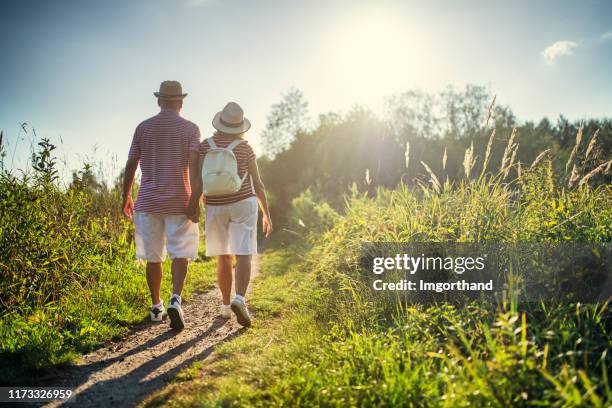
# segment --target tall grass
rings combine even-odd
[[[383,302],[360,279],[359,260],[361,243],[418,241],[457,242],[581,241],[612,242],[612,189],[608,184],[591,189],[588,185],[589,174],[580,174],[575,163],[576,153],[568,160],[568,174],[557,177],[553,174],[551,161],[541,157],[513,180],[507,180],[509,168],[518,167],[515,157],[517,146],[513,131],[498,174],[469,179],[474,159],[469,148],[466,154],[466,180],[455,185],[445,184],[444,189],[428,167],[431,187],[415,193],[403,186],[394,191],[379,190],[375,198],[354,195],[348,204],[346,216],[317,245],[314,267],[333,294],[324,310],[335,314],[325,355],[318,363],[300,368],[293,378],[307,378],[299,385],[309,393],[300,397],[308,401],[339,406],[345,404],[429,406],[513,406],[517,405],[608,406],[612,401],[608,370],[611,363],[608,349],[612,341],[609,304],[582,305],[578,304],[536,305],[503,304],[492,310],[475,307],[459,309],[449,305],[429,307]],[[579,131],[574,152],[580,151],[582,136]],[[296,387],[287,381],[286,387]]]
[[[36,385],[41,370],[72,361],[79,353],[90,350],[103,341],[125,332],[130,325],[143,320],[148,314],[149,299],[143,264],[135,260],[131,223],[125,220],[120,213],[121,199],[119,183],[110,187],[96,175],[95,165],[86,164],[79,170],[73,172],[70,184],[65,186],[58,173],[54,144],[43,138],[32,153],[31,170],[21,171],[7,170],[4,165],[5,154],[0,133],[0,385]],[[195,263],[190,266],[190,272],[183,293],[186,300],[193,292],[211,289],[214,279],[213,265],[209,263]],[[165,273],[161,296],[170,296],[170,275]]]
[[[608,407],[612,402],[612,390],[609,380],[611,332],[610,304],[523,304],[505,301],[494,307],[483,307],[473,303],[461,308],[449,304],[417,305],[383,300],[362,282],[360,264],[362,244],[368,242],[505,242],[612,241],[612,189],[608,184],[590,188],[589,182],[569,184],[573,158],[567,174],[556,175],[545,152],[530,166],[521,166],[515,154],[517,135],[510,137],[507,151],[495,174],[485,172],[475,179],[470,177],[475,157],[467,152],[466,179],[456,184],[438,182],[444,175],[435,175],[426,164],[427,178],[419,190],[402,185],[394,191],[379,189],[374,196],[354,188],[343,217],[324,217],[336,221],[323,235],[314,227],[313,247],[300,269],[310,272],[320,285],[317,290],[305,288],[300,298],[317,297],[314,323],[296,330],[293,323],[309,312],[295,311],[282,334],[284,342],[273,352],[257,351],[257,358],[282,359],[278,364],[264,364],[266,371],[251,367],[244,380],[247,386],[223,389],[210,403],[221,404],[231,401],[245,406],[480,406],[503,407],[513,406]],[[588,175],[579,171],[588,166],[578,165],[579,181]],[[317,214],[316,210],[307,211],[302,208],[299,213]],[[310,201],[302,199],[299,203],[303,206]]]
[[[0,182],[0,344],[0,383],[21,385],[34,380],[28,374],[37,369],[69,360],[75,352],[86,350],[99,341],[120,333],[128,323],[141,319],[146,301],[146,287],[142,273],[137,275],[128,224],[118,216],[119,202],[118,192],[103,188],[94,190],[85,182],[88,168],[76,173],[72,184],[67,188],[60,187],[54,154],[55,146],[43,138],[32,156],[32,172],[10,172],[1,165]]]

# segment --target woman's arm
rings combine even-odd
[[[265,187],[260,177],[257,164],[255,160],[251,160],[248,165],[248,171],[252,178],[256,195],[258,199],[259,205],[262,211],[263,215],[262,221],[263,227],[263,231],[266,237],[267,237],[272,233],[273,229],[273,225],[270,217],[267,200],[265,189]]]
[[[199,214],[200,210],[199,205],[202,192],[202,179],[201,172],[203,161],[198,152],[190,152],[189,165],[189,174],[191,189],[191,195],[188,206],[186,210],[186,214],[193,222],[197,223],[199,220]]]

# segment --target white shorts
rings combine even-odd
[[[257,253],[257,234],[258,202],[256,197],[250,197],[235,203],[223,205],[206,205],[205,210],[205,228],[206,256],[229,255],[253,255]]]
[[[150,262],[164,262],[167,249],[170,259],[180,258],[195,259],[198,257],[199,236],[199,229],[197,224],[188,219],[186,215],[178,214],[160,214],[145,212],[135,212],[134,219],[135,231],[136,253],[137,258],[146,260]]]

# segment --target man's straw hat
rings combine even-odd
[[[212,123],[213,127],[222,133],[231,134],[241,134],[247,131],[251,126],[250,121],[244,117],[243,109],[235,102],[229,102],[223,109],[214,116]]]
[[[154,92],[154,95],[159,98],[164,99],[171,100],[175,100],[182,99],[187,96],[187,93],[183,93],[181,84],[177,81],[165,81],[160,84],[159,92]]]

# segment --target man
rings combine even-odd
[[[165,310],[160,295],[160,289],[162,277],[162,263],[165,259],[166,250],[172,262],[172,271],[173,293],[170,299],[167,313],[170,318],[170,328],[177,330],[183,329],[185,324],[181,303],[181,295],[189,261],[196,258],[198,254],[199,231],[196,217],[187,218],[185,211],[190,199],[191,191],[189,173],[189,159],[190,151],[199,151],[200,133],[197,126],[179,115],[186,93],[182,92],[181,84],[176,81],[165,81],[161,83],[159,92],[154,92],[161,110],[158,114],[144,121],[137,127],[133,138],[126,165],[123,189],[123,215],[134,220],[136,248],[136,257],[147,260],[146,271],[147,279],[152,301],[150,316],[152,321],[161,321]],[[132,201],[131,192],[135,174],[140,163],[142,175],[136,204]]]

